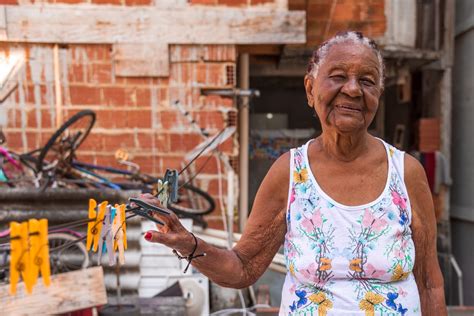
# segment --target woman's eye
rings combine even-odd
[[[338,80],[344,80],[345,78],[345,76],[341,75],[334,75],[330,76],[330,78]]]
[[[368,85],[373,85],[376,83],[372,80],[367,78],[362,78],[361,81],[363,84]]]

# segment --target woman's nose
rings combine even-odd
[[[359,97],[362,96],[362,90],[357,78],[349,78],[344,84],[341,90],[341,92],[353,98]]]

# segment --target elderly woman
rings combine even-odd
[[[280,315],[446,315],[443,284],[436,253],[436,228],[432,200],[424,171],[418,161],[368,133],[368,128],[376,113],[383,90],[384,68],[381,54],[373,41],[356,32],[346,32],[338,35],[321,45],[314,53],[304,82],[309,106],[313,108],[321,123],[322,131],[321,135],[281,156],[273,165],[263,181],[255,199],[248,223],[239,242],[232,250],[216,248],[197,238],[182,227],[176,216],[158,216],[167,224],[158,231],[150,231],[144,236],[148,241],[162,243],[185,256],[193,255],[192,265],[219,285],[234,288],[244,288],[254,283],[266,269],[283,243],[288,271],[283,288]],[[157,203],[156,199],[147,195],[148,202]]]

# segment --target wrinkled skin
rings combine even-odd
[[[368,134],[367,130],[376,113],[382,90],[380,83],[380,66],[374,53],[368,47],[352,43],[340,43],[331,47],[315,78],[307,75],[304,82],[309,106],[313,107],[321,122],[323,133],[311,142],[308,151],[311,169],[322,189],[338,202],[348,205],[362,205],[374,200],[381,194],[387,180],[388,163],[385,150],[381,142]],[[248,222],[240,240],[231,251],[214,247],[199,239],[197,253],[206,253],[206,256],[193,260],[193,266],[222,287],[243,288],[252,284],[262,275],[283,242],[286,231],[286,210],[289,180],[290,154],[285,152],[271,167],[258,190]],[[444,297],[443,280],[438,264],[436,250],[436,225],[432,200],[423,167],[413,157],[405,155],[405,180],[412,208],[412,231],[416,254],[414,273],[420,294],[423,315],[447,315]],[[175,214],[169,216],[158,216],[166,225],[151,233],[151,242],[159,242],[186,255],[190,254],[194,246],[194,239],[180,223]],[[153,204],[160,204],[152,195],[144,195],[144,199]]]

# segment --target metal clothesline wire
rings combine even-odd
[[[48,230],[53,232],[60,229],[65,228],[75,228],[96,220],[97,219],[83,219],[67,223],[51,226],[50,226]],[[214,137],[199,153],[178,172],[178,175],[182,174],[193,162],[201,156],[203,152],[217,140],[222,135],[225,130],[225,127],[217,134]],[[88,236],[84,236],[69,242],[50,250],[50,252],[55,251],[61,250],[81,241],[85,240]],[[212,156],[213,155],[209,155],[205,162],[195,174],[191,177],[186,182],[179,186],[180,189],[192,181],[202,171],[209,161]],[[125,212],[132,212],[136,210],[140,209],[140,207],[134,207],[132,208],[127,208]],[[4,237],[0,239],[0,244],[10,240],[10,237]],[[125,218],[128,219],[137,216],[137,214],[133,214]],[[162,189],[154,196],[157,196],[162,193],[163,189]],[[212,150],[217,151],[217,147]]]

